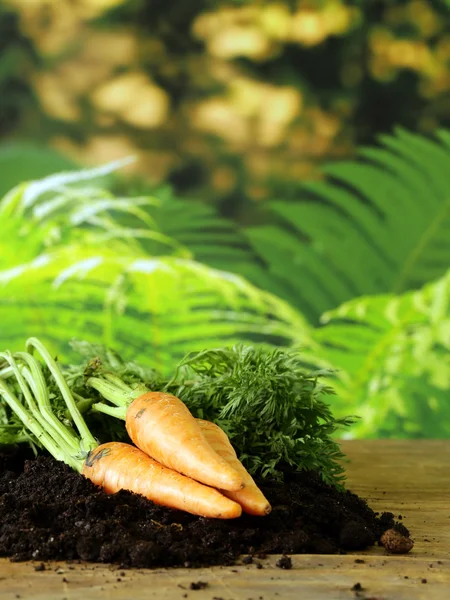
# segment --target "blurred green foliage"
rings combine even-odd
[[[49,148],[43,148],[36,144],[28,144],[22,143],[18,144],[11,143],[0,146],[0,196],[2,196],[21,182],[40,178],[58,171],[74,168],[77,165],[69,158],[56,151]]]
[[[120,348],[125,358],[144,361],[166,372],[189,351],[246,340],[252,342],[290,344],[296,335],[308,336],[309,327],[304,317],[279,298],[254,286],[239,276],[209,267],[195,260],[190,250],[180,242],[161,231],[150,212],[159,200],[148,196],[129,198],[115,196],[100,187],[96,179],[109,173],[118,164],[98,169],[60,174],[17,186],[0,201],[0,221],[3,227],[0,242],[0,346],[15,349],[21,348],[25,339],[33,332],[52,345],[60,356],[67,356],[71,337]]]
[[[413,292],[357,298],[324,315],[322,319],[323,325],[315,330],[313,346],[304,353],[305,362],[318,366],[337,369],[336,378],[331,382],[337,393],[337,400],[334,406],[335,413],[343,415],[355,409],[361,418],[353,427],[352,435],[359,437],[413,437],[450,438],[450,269],[443,277]]]

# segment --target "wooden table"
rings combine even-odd
[[[380,546],[363,553],[343,555],[299,555],[293,557],[293,569],[286,571],[275,567],[276,557],[270,557],[259,571],[254,565],[239,564],[235,567],[218,567],[194,570],[185,569],[120,571],[115,567],[88,564],[75,566],[52,562],[44,572],[36,572],[32,563],[13,563],[0,559],[0,600],[25,599],[45,600],[144,599],[160,598],[167,600],[183,599],[264,600],[288,599],[293,600],[326,600],[330,599],[375,600],[450,600],[450,441],[343,441],[343,449],[351,461],[348,467],[348,488],[367,499],[374,510],[391,512],[404,515],[404,523],[413,533],[416,545],[408,555],[390,557]],[[191,591],[190,582],[207,581],[207,588]],[[361,583],[362,591],[351,590],[355,583]],[[356,563],[357,558],[365,561]]]

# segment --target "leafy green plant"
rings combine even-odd
[[[344,457],[338,446],[331,438],[332,434],[353,423],[355,419],[345,416],[336,420],[325,398],[334,394],[334,389],[321,381],[327,371],[306,372],[297,352],[276,348],[240,346],[208,350],[187,356],[179,365],[173,378],[165,388],[181,398],[195,415],[218,423],[227,433],[239,451],[240,458],[251,472],[264,475],[279,476],[284,465],[319,471],[326,482],[333,483],[342,479],[343,467],[338,461]]]
[[[106,243],[113,235],[125,237],[127,229],[116,224],[110,216],[109,211],[133,213],[140,218],[142,228],[151,225],[152,221],[142,209],[141,204],[150,204],[152,199],[120,199],[92,184],[93,180],[106,176],[127,162],[127,160],[113,163],[91,170],[53,174],[43,179],[19,184],[0,200],[0,217],[2,224],[2,235],[0,241],[0,269],[8,269],[34,259],[53,248],[75,246],[79,245],[80,234],[84,237],[84,244],[91,246]]]
[[[450,168],[450,132],[438,130],[435,141],[398,129],[395,136],[380,136],[381,146],[359,149],[359,161],[339,162],[323,168],[327,180],[305,183],[298,199],[291,201],[277,200],[268,204],[273,216],[279,219],[277,224],[248,228],[246,234],[275,280],[280,280],[285,288],[284,297],[315,320],[322,313],[356,296],[390,292],[399,293],[416,288],[444,274],[450,262],[450,198],[448,184],[448,172]]]
[[[54,344],[62,354],[69,350],[60,343],[75,336],[123,348],[125,356],[140,358],[166,369],[189,350],[247,339],[288,343],[294,336],[307,335],[308,327],[303,317],[283,301],[268,293],[261,291],[237,275],[211,268],[192,260],[190,251],[158,229],[146,209],[157,201],[149,197],[129,198],[115,197],[91,182],[97,177],[107,175],[120,163],[91,170],[61,174],[18,186],[0,202],[0,217],[6,233],[0,242],[2,261],[0,275],[0,318],[3,324],[0,335],[1,345],[13,347],[31,332]],[[132,225],[118,223],[117,214],[133,220]],[[150,241],[155,253],[149,254],[144,245]]]
[[[156,189],[155,194],[159,201],[157,206],[149,207],[149,211],[157,223],[160,230],[170,237],[176,240],[191,252],[192,256],[198,261],[220,269],[229,270],[230,266],[247,264],[254,268],[256,258],[247,240],[232,221],[219,216],[215,208],[204,203],[188,198],[177,198],[169,186]]]
[[[195,260],[211,267],[241,275],[260,289],[269,291],[283,299],[285,290],[266,268],[257,253],[252,247],[244,232],[240,230],[236,223],[219,215],[215,207],[189,198],[178,198],[169,186],[151,188],[151,193],[158,198],[158,204],[148,207],[148,212],[155,221],[160,231],[178,242],[189,251]],[[160,251],[151,240],[140,240],[147,253],[154,255]],[[123,225],[132,226],[134,221],[131,215],[122,215],[118,218]]]
[[[336,162],[322,168],[325,179],[302,183],[293,198],[268,201],[257,212],[257,220],[267,222],[244,227],[240,231],[240,255],[227,257],[228,269],[243,275],[257,286],[277,294],[302,312],[313,322],[317,322],[322,313],[358,296],[393,292],[398,293],[419,288],[426,283],[443,275],[450,264],[450,198],[448,186],[448,172],[450,168],[450,132],[441,129],[432,140],[397,128],[395,135],[381,135],[379,147],[360,148],[358,160]],[[215,243],[206,230],[202,244],[202,231],[194,225],[191,236],[187,231],[193,221],[184,216],[183,237],[195,256],[201,256],[202,261],[209,262],[220,247],[220,239]],[[189,204],[184,205],[185,214],[191,209]]]
[[[350,410],[361,416],[352,429],[352,437],[450,437],[450,270],[443,277],[419,290],[398,295],[392,294],[355,299],[322,316],[323,325],[314,331],[314,351],[303,351],[303,360],[317,367],[338,369],[331,384],[336,390],[338,401],[332,406],[337,414],[346,414]]]

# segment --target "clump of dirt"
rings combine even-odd
[[[283,555],[276,563],[276,567],[283,569],[288,569],[288,570],[292,568],[292,562],[291,558],[285,555]]]
[[[205,589],[208,585],[208,583],[203,581],[200,581],[196,582],[191,582],[190,585],[190,589],[192,590],[196,590]]]
[[[399,526],[385,531],[381,537],[380,542],[389,553],[401,554],[409,552],[412,548],[414,544],[410,537],[407,529],[401,524]]]
[[[307,553],[336,553],[364,549],[378,541],[383,533],[396,525],[392,513],[375,514],[362,499],[349,492],[341,492],[327,485],[313,472],[287,473],[283,484],[273,481],[257,482],[274,508],[268,517],[243,516],[238,519],[226,521],[206,519],[158,506],[138,495],[124,491],[110,496],[65,465],[45,455],[31,460],[1,457],[0,464],[4,469],[0,473],[0,556],[8,556],[17,561],[32,559],[39,561],[79,559],[98,562],[108,562],[133,567],[179,566],[194,567],[233,563],[240,554],[253,555]]]

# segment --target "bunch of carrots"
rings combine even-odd
[[[35,337],[26,341],[26,352],[0,352],[0,396],[30,434],[58,460],[62,460],[108,493],[115,493],[123,489],[143,495],[155,503],[205,517],[223,519],[237,518],[244,512],[261,516],[269,514],[271,506],[238,458],[225,432],[214,423],[195,418],[181,400],[171,394],[149,390],[143,385],[131,388],[113,374],[103,373],[101,377],[90,377],[86,382],[115,407],[100,401],[94,404],[91,409],[125,420],[126,431],[135,446],[119,442],[110,442],[99,445],[87,426],[79,406],[86,400],[71,390],[60,368],[46,347]],[[65,424],[56,416],[44,375],[42,363],[33,355],[37,351],[50,372],[68,411],[74,427]]]

